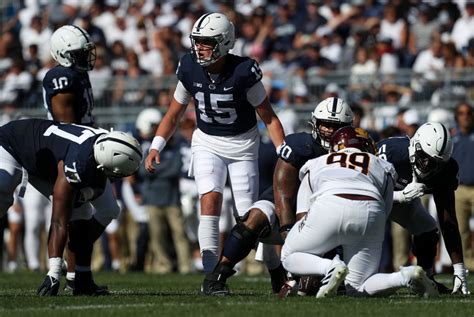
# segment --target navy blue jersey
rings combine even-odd
[[[50,120],[55,118],[52,115],[52,97],[59,93],[72,93],[75,97],[75,122],[80,124],[89,125],[93,125],[93,118],[91,113],[93,108],[93,97],[91,85],[88,73],[86,72],[78,72],[70,68],[58,65],[47,72],[43,80],[44,104],[48,111]]]
[[[327,151],[321,146],[319,142],[315,141],[310,133],[302,132],[288,135],[285,138],[285,142],[280,152],[279,157],[299,170],[307,161],[321,156],[327,154]],[[268,200],[273,202],[274,200],[273,186],[270,186],[269,188],[263,191],[259,197],[260,200]]]
[[[53,185],[58,175],[57,168],[59,162],[63,160],[65,174],[68,182],[78,189],[88,187],[104,189],[106,178],[104,173],[97,169],[93,153],[93,145],[99,134],[106,131],[76,125],[62,124],[48,120],[34,119],[26,119],[10,122],[0,128],[0,145],[6,149],[30,175],[35,176]]]
[[[282,148],[280,154],[281,159],[289,163],[299,170],[308,160],[316,158],[323,155],[327,154],[327,151],[321,146],[319,142],[315,141],[310,133],[300,132],[302,133],[291,134],[285,137],[285,144]]]
[[[379,157],[392,163],[397,171],[398,177],[396,186],[396,190],[403,190],[412,180],[412,167],[410,162],[408,149],[410,142],[409,137],[393,137],[381,141],[377,143]],[[418,179],[418,181],[425,184],[428,189],[427,193],[431,193],[438,190],[456,190],[458,183],[458,165],[456,161],[451,158],[442,170],[438,173],[427,179]]]
[[[194,61],[191,54],[186,54],[181,59],[177,71],[177,77],[183,84],[186,89],[192,96],[195,102],[197,125],[200,130],[209,135],[226,136],[237,135],[246,132],[256,125],[256,116],[255,109],[247,100],[247,90],[261,80],[262,75],[257,62],[247,57],[241,57],[230,54],[226,55],[225,69],[214,82],[204,68]]]

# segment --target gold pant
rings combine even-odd
[[[166,222],[168,222],[174,244],[177,257],[178,271],[183,274],[191,272],[191,256],[189,247],[189,243],[185,234],[183,223],[183,218],[181,210],[178,206],[159,207],[151,206],[146,206],[149,214],[149,224],[150,244],[154,259],[152,267],[152,272],[159,273],[168,273],[172,271],[172,262],[166,251],[166,245],[170,242],[167,238],[166,231]]]

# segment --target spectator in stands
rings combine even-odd
[[[429,48],[431,43],[432,36],[438,31],[439,25],[439,21],[431,18],[432,13],[432,9],[429,4],[423,3],[418,8],[418,17],[415,22],[411,25],[410,30],[408,45],[408,50],[411,55],[415,57],[422,51]],[[407,67],[412,66],[410,65],[406,65]]]
[[[455,118],[457,125],[457,130],[453,137],[453,142],[454,146],[453,153],[453,158],[458,162],[459,168],[459,179],[460,183],[455,195],[456,213],[463,247],[464,261],[468,270],[474,270],[474,248],[472,242],[472,233],[470,229],[470,220],[474,213],[474,172],[472,163],[474,160],[474,125],[473,108],[468,102],[461,102],[455,109]]]
[[[28,60],[29,54],[28,49],[31,44],[36,44],[40,50],[39,53],[40,58],[45,58],[50,55],[49,50],[50,50],[49,41],[52,34],[52,30],[48,26],[45,19],[38,15],[32,18],[30,25],[23,26],[20,30],[20,39],[23,50],[23,58]]]
[[[395,5],[389,4],[384,7],[383,16],[380,27],[380,36],[383,38],[388,38],[392,40],[393,48],[396,50],[405,49],[407,42],[407,26],[404,20],[399,17]]]
[[[443,55],[442,44],[439,33],[435,33],[432,37],[430,48],[421,51],[415,60],[413,67],[413,72],[421,76],[424,80],[428,81],[424,86],[429,85],[429,82],[433,82],[438,80],[440,74],[445,68],[444,64]],[[420,90],[424,90],[421,87]]]
[[[371,86],[376,74],[377,70],[377,66],[375,62],[369,58],[368,49],[365,47],[359,47],[356,51],[356,63],[351,67],[350,72],[350,89],[360,90],[369,88]]]
[[[94,95],[95,103],[100,105],[105,106],[104,102],[107,102],[107,95],[110,91],[111,81],[112,83],[113,72],[111,68],[108,64],[109,59],[107,57],[105,50],[102,48],[97,48],[97,54],[94,68],[89,72],[89,76],[92,86],[94,90]]]
[[[451,37],[455,43],[456,47],[459,52],[465,53],[467,48],[469,39],[474,38],[474,2],[470,1],[465,1],[465,15],[461,17],[456,21],[454,25],[451,33]]]

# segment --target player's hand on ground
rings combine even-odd
[[[59,290],[60,284],[59,280],[50,275],[46,275],[46,276],[42,283],[38,288],[37,293],[37,295],[42,296],[55,296],[58,294]]]
[[[153,163],[159,164],[160,162],[160,156],[159,151],[155,150],[156,149],[151,149],[148,154],[145,160],[145,168],[148,172],[153,173],[154,173],[156,169],[155,168]]]
[[[454,294],[469,295],[470,293],[467,282],[467,273],[465,272],[464,274],[456,275],[455,273],[454,277],[454,281],[452,294]]]

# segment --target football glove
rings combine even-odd
[[[416,198],[423,196],[427,188],[425,184],[416,182],[417,181],[412,181],[414,182],[409,183],[403,190],[394,192],[394,201],[400,203],[406,203],[410,202]]]
[[[454,276],[453,289],[452,294],[454,294],[469,295],[470,293],[467,283],[467,270],[464,270],[464,272],[460,274],[455,274]]]
[[[42,296],[57,296],[59,289],[60,285],[60,281],[52,276],[48,275],[47,274],[43,282],[39,287],[37,291],[37,295]]]

